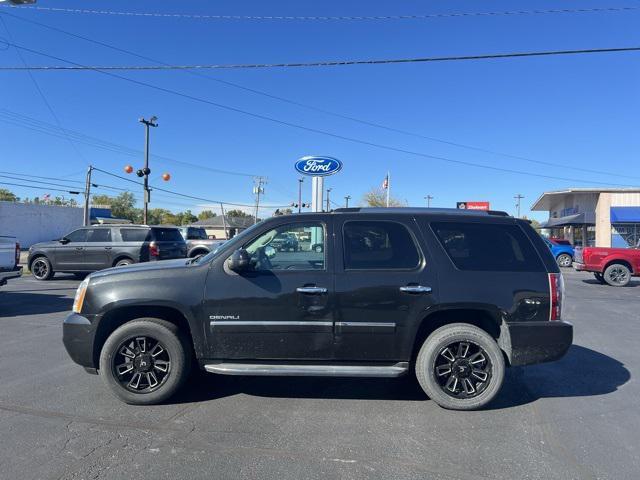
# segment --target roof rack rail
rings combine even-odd
[[[334,213],[352,213],[356,212],[369,213],[408,213],[419,214],[426,213],[441,214],[464,215],[484,215],[503,216],[507,217],[510,215],[507,212],[495,210],[473,210],[450,208],[407,207],[350,207],[348,208],[337,208],[331,211]]]

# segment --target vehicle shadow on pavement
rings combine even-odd
[[[563,359],[554,362],[524,367],[516,367],[508,369],[502,391],[488,409],[507,408],[532,402],[541,398],[579,397],[605,395],[613,392],[630,380],[631,375],[623,363],[609,356],[591,349],[577,345],[572,345]]]
[[[260,397],[283,398],[346,399],[424,401],[429,399],[420,388],[413,372],[396,379],[308,377],[263,377],[214,375],[196,371],[182,390],[167,403],[176,404],[198,402],[242,394]],[[513,407],[530,403],[541,398],[591,396],[608,394],[615,391],[630,379],[630,372],[616,359],[585,347],[573,345],[564,358],[556,362],[525,367],[509,368],[500,395],[486,408],[492,410]]]
[[[198,402],[242,394],[260,397],[281,398],[348,399],[418,401],[423,401],[428,399],[418,384],[413,374],[394,379],[376,378],[306,377],[291,377],[229,376],[194,372],[185,388],[168,402],[173,403],[185,403]]]
[[[41,314],[44,314],[71,310],[73,299],[67,295],[36,293],[31,293],[20,291],[9,292],[0,292],[0,318],[6,317]]]
[[[601,285],[607,288],[623,288],[634,287],[638,287],[640,286],[640,282],[631,280],[625,287],[611,287],[608,285],[604,285],[598,281],[594,279],[582,279],[581,281],[586,284],[595,285]]]

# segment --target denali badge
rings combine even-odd
[[[241,316],[237,315],[213,315],[209,316],[210,320],[239,320]]]

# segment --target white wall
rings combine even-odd
[[[56,239],[83,225],[83,208],[15,203],[11,202],[0,202],[0,235],[6,235],[15,236],[20,243],[22,248],[28,248],[34,243]]]

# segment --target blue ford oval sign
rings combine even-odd
[[[326,176],[334,174],[340,171],[343,165],[341,161],[332,157],[320,156],[305,156],[298,160],[295,165],[295,169],[300,173],[304,175],[315,176]]]

